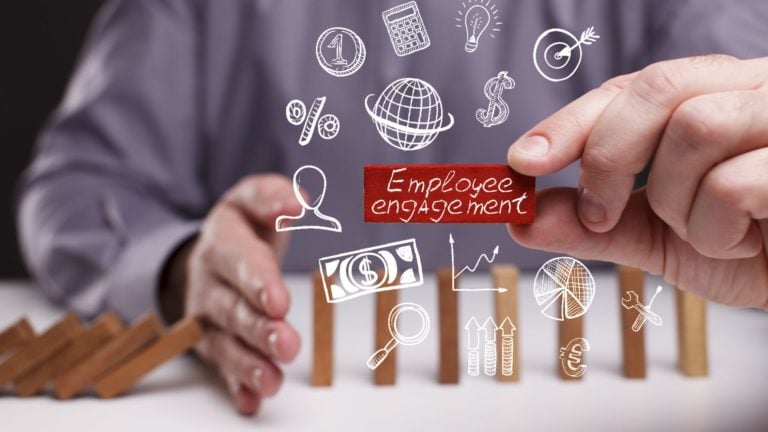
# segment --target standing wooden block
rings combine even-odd
[[[519,381],[520,376],[518,316],[518,290],[519,270],[514,265],[492,265],[490,270],[493,281],[493,287],[507,288],[506,292],[497,292],[495,296],[495,307],[496,323],[501,327],[497,339],[497,371],[496,376],[499,381],[506,382]]]
[[[7,352],[17,348],[21,346],[33,338],[35,335],[34,331],[26,318],[22,318],[5,330],[0,335],[0,356]]]
[[[398,303],[398,290],[376,292],[376,317],[375,344],[374,351],[384,347],[390,340],[392,336],[389,330],[389,324],[388,320],[390,312]],[[391,385],[395,384],[396,378],[396,358],[397,348],[394,348],[387,357],[374,371],[374,383],[377,385]]]
[[[566,319],[559,322],[559,348],[565,347],[574,339],[584,337],[584,315],[577,318]],[[561,380],[580,380],[582,376],[575,377],[568,375],[564,370],[562,366],[562,362],[558,360],[557,366]],[[581,354],[582,364],[586,364],[586,353]]]
[[[17,351],[3,362],[0,366],[0,387],[30,371],[64,347],[78,331],[81,325],[77,317],[72,313],[68,313],[55,324],[38,337],[29,341],[25,346]]]
[[[438,382],[442,384],[454,384],[459,382],[458,316],[458,292],[452,291],[452,283],[453,273],[451,268],[439,268],[436,273],[438,284],[439,322],[439,359]],[[459,279],[454,283],[459,286]]]
[[[644,272],[638,269],[624,266],[617,266],[620,293],[620,303],[622,342],[623,364],[623,373],[626,378],[646,378],[646,359],[644,337],[644,327],[635,333],[632,328],[639,314],[637,310],[624,308],[621,299],[634,299],[633,295],[627,293],[635,293],[640,304],[644,304]]]
[[[157,338],[163,332],[163,325],[157,316],[153,313],[147,313],[136,320],[131,327],[121,333],[101,348],[81,361],[74,367],[66,372],[54,382],[54,391],[57,397],[63,399],[71,398],[82,391],[96,377],[120,363]]]
[[[706,318],[706,301],[690,293],[677,289],[676,294],[678,330],[678,365],[681,371],[687,376],[708,376],[708,364]]]
[[[123,329],[123,324],[114,312],[108,312],[101,316],[98,321],[89,328],[82,328],[73,338],[70,343],[45,362],[41,364],[31,371],[14,381],[14,385],[17,395],[25,397],[33,396],[43,389],[46,384],[71,368],[86,356],[94,352]]]
[[[202,328],[196,319],[192,317],[186,317],[177,323],[156,341],[145,350],[137,354],[102,377],[98,378],[95,385],[96,392],[103,398],[111,398],[124,392],[137,383],[142,377],[161,364],[182,354],[196,345],[202,337]]]
[[[315,271],[313,275],[313,321],[314,325],[313,332],[313,359],[311,383],[312,386],[332,386],[333,380],[333,305],[327,302],[324,291],[323,276],[319,271]],[[332,280],[326,280],[330,287]]]

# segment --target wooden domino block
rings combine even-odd
[[[380,291],[376,293],[376,315],[375,344],[374,351],[383,347],[389,342],[392,337],[389,328],[389,324],[388,320],[390,312],[398,303],[398,290],[391,290],[389,291]],[[377,385],[393,385],[396,381],[396,360],[397,348],[394,348],[388,355],[386,359],[374,370],[374,383]]]
[[[20,396],[27,397],[35,395],[43,389],[47,383],[56,378],[71,368],[88,355],[99,349],[106,342],[123,330],[123,325],[117,315],[112,312],[103,314],[91,327],[83,327],[66,347],[28,373],[14,381],[15,392]]]
[[[452,283],[453,273],[451,268],[439,268],[436,273],[438,284],[439,322],[439,359],[438,382],[442,384],[455,384],[459,382],[459,358],[458,335],[458,292],[452,291]],[[460,280],[455,281],[457,287]]]
[[[55,324],[39,336],[31,340],[8,358],[0,366],[0,387],[30,371],[68,344],[71,339],[81,327],[79,320],[73,313],[67,313]]]
[[[314,324],[313,333],[313,357],[311,383],[312,386],[331,386],[333,382],[333,324],[334,320],[333,305],[327,302],[324,290],[323,277],[320,271],[315,271],[313,275],[313,320]],[[330,285],[333,281],[329,280],[325,281]]]
[[[184,353],[196,345],[202,337],[202,328],[196,319],[192,317],[187,317],[178,322],[157,340],[144,350],[133,356],[124,363],[109,371],[103,376],[96,379],[95,388],[98,395],[103,398],[110,398],[123,393],[138,382],[142,377],[161,364]]]
[[[519,381],[520,375],[519,349],[518,312],[518,292],[519,270],[514,265],[492,265],[490,270],[493,281],[493,287],[500,287],[507,288],[506,292],[497,292],[495,298],[495,307],[496,323],[502,328],[497,337],[497,371],[496,376],[499,381],[506,382]],[[511,338],[512,361],[510,374],[505,366],[503,355],[506,338]],[[511,329],[507,328],[504,321],[508,318],[512,325]],[[503,335],[507,331],[512,335]]]
[[[688,292],[677,289],[676,294],[678,330],[678,367],[687,376],[708,376],[707,334],[706,325],[706,301]]]
[[[644,304],[644,271],[624,266],[617,266],[620,299],[619,306],[621,317],[622,346],[623,360],[623,373],[626,378],[646,378],[646,361],[644,327],[635,333],[632,328],[639,314],[635,309],[626,309],[621,303],[621,298],[627,298],[629,292],[633,292],[637,295],[639,303]]]
[[[559,322],[559,347],[565,347],[575,338],[584,338],[584,315],[577,318],[565,319]],[[574,377],[567,374],[563,369],[561,361],[557,361],[557,367],[561,379],[566,380],[580,380],[583,376]],[[581,354],[582,363],[585,363],[586,353]]]
[[[54,381],[54,394],[61,399],[69,399],[82,391],[98,376],[122,362],[156,339],[163,332],[163,325],[159,318],[153,313],[148,313],[135,320],[131,327],[121,333],[101,348],[81,361],[74,367],[67,371]]]
[[[26,318],[22,318],[1,333],[0,334],[0,356],[12,350],[20,347],[33,338],[35,335],[34,331]]]

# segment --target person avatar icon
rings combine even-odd
[[[275,228],[277,232],[300,230],[308,230],[312,229],[338,232],[342,232],[342,226],[338,219],[324,214],[319,209],[322,203],[326,191],[327,181],[324,172],[317,167],[312,165],[304,165],[295,172],[293,178],[293,190],[296,198],[302,207],[301,213],[295,216],[281,215],[276,219]],[[301,191],[301,184],[317,185],[318,181],[322,183],[322,188],[320,192],[312,203],[308,203]]]

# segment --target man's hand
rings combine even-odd
[[[230,190],[211,211],[203,224],[199,235],[176,253],[168,264],[161,300],[165,311],[173,308],[172,302],[180,303],[179,297],[183,298],[184,314],[199,317],[206,325],[205,337],[196,348],[198,354],[218,372],[224,380],[239,412],[250,416],[257,412],[262,398],[272,396],[278,391],[283,379],[278,363],[291,361],[297,355],[300,343],[299,334],[283,320],[289,308],[289,293],[280,274],[279,258],[286,245],[286,235],[274,231],[275,218],[282,213],[297,214],[301,208],[295,198],[290,180],[278,175],[256,175],[243,180]],[[175,290],[181,295],[170,295]]]
[[[512,237],[525,246],[628,265],[661,275],[670,283],[726,305],[768,308],[768,109],[768,58],[743,61],[723,56],[708,56],[657,63],[637,73],[616,78],[591,91],[534,127],[510,147],[507,160],[513,169],[531,176],[548,175],[581,158],[579,190],[557,189],[543,191],[538,197],[537,221],[531,226],[509,226]],[[634,178],[648,163],[652,162],[647,188],[632,192]]]

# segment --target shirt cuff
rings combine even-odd
[[[115,311],[122,319],[128,322],[132,321],[147,311],[152,311],[160,315],[158,299],[158,290],[161,274],[167,260],[174,251],[185,241],[198,232],[200,221],[181,222],[163,225],[137,238],[133,238],[123,251],[113,270],[110,274],[106,303],[107,309]]]

